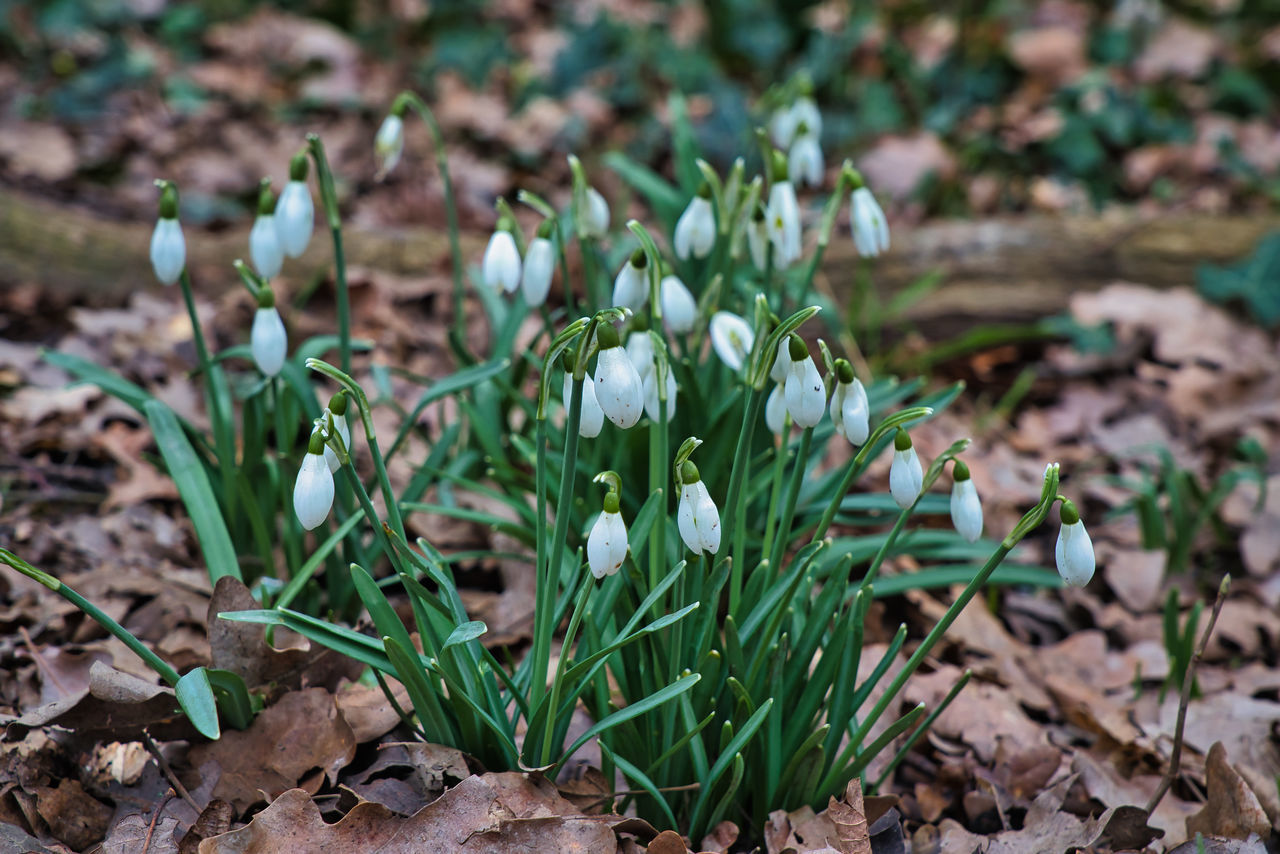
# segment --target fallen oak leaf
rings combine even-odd
[[[1206,761],[1206,786],[1208,799],[1202,810],[1186,820],[1187,836],[1199,834],[1245,840],[1252,834],[1267,836],[1271,830],[1271,822],[1259,801],[1246,780],[1231,767],[1224,744],[1220,740],[1212,745]]]

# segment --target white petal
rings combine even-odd
[[[701,537],[698,531],[695,520],[695,501],[697,493],[694,484],[684,484],[681,489],[681,493],[678,505],[677,521],[682,540],[691,551],[701,552]]]
[[[514,238],[509,231],[499,230],[493,233],[487,246],[482,263],[482,279],[485,285],[495,291],[500,289],[509,293],[514,291],[520,286],[521,270],[521,262]]]
[[[596,397],[594,380],[589,373],[583,378],[582,397],[580,407],[579,435],[584,438],[593,438],[599,435],[604,421],[604,414]],[[563,393],[563,400],[567,411],[571,400],[572,378],[570,374],[566,373],[564,378]]]
[[[585,214],[588,236],[595,237],[603,237],[608,231],[610,220],[610,212],[608,204],[604,197],[593,187],[588,187],[586,191],[587,209]]]
[[[649,296],[649,290],[647,278],[647,269],[638,268],[632,265],[628,259],[619,272],[615,280],[613,294],[613,306],[629,308],[633,313],[639,313],[647,303]]]
[[[718,356],[734,372],[741,369],[754,344],[754,336],[750,327],[742,317],[727,311],[718,311],[712,317],[709,324],[711,342]]]
[[[283,367],[287,351],[287,339],[285,327],[278,311],[275,307],[257,309],[251,330],[251,353],[258,368],[266,376],[275,377]]]
[[[311,237],[314,225],[314,204],[306,182],[290,180],[286,185],[277,202],[274,218],[281,248],[288,257],[299,257],[305,250]]]
[[[161,218],[157,220],[150,244],[150,258],[157,279],[167,286],[177,281],[185,266],[185,239],[177,218]]]
[[[764,270],[767,264],[767,246],[769,239],[767,233],[765,221],[757,221],[753,217],[748,220],[745,228],[750,255],[753,263],[757,269]]]
[[[781,149],[789,148],[795,135],[797,124],[797,118],[793,111],[792,107],[782,107],[775,110],[769,120],[769,132],[775,146]]]
[[[811,356],[793,364],[786,380],[784,390],[787,409],[791,416],[793,422],[802,428],[814,427],[819,423],[826,408],[825,386],[813,360]]]
[[[981,503],[972,479],[954,482],[950,500],[950,510],[953,524],[957,531],[966,541],[973,543],[977,541],[983,531],[983,513]]]
[[[766,401],[765,410],[765,419],[767,428],[776,435],[781,435],[785,426],[786,407],[784,385],[777,382]]]
[[[660,402],[658,392],[657,368],[646,373],[643,383],[645,412],[652,421],[656,423],[660,421]],[[677,387],[673,373],[668,366],[666,374],[666,403],[667,423],[674,417],[676,409]]]
[[[801,242],[799,210],[793,185],[788,181],[776,181],[770,189],[769,201],[766,214],[766,221],[770,239],[773,243],[775,264],[781,269],[786,267],[800,256]]]
[[[802,122],[807,128],[807,132],[820,138],[823,125],[820,111],[813,99],[807,96],[801,96],[791,105],[790,116],[794,127],[798,129]]]
[[[904,451],[895,451],[890,472],[890,491],[896,503],[903,509],[910,507],[919,496],[922,486],[923,475],[919,459],[914,448],[909,448]]]
[[[250,256],[254,267],[259,276],[268,280],[278,275],[282,267],[284,253],[280,243],[274,214],[258,215],[250,231]]]
[[[841,409],[841,419],[844,435],[853,445],[861,445],[867,440],[869,433],[869,405],[865,388],[856,377],[846,390]]]
[[[404,135],[403,118],[389,113],[384,119],[375,137],[374,145],[375,157],[378,162],[378,175],[382,176],[393,170],[400,160],[403,151]]]
[[[589,534],[587,545],[588,566],[593,576],[598,579],[616,573],[625,560],[628,546],[626,528],[620,513],[601,512],[597,517]]]
[[[853,192],[851,200],[851,226],[857,251],[864,257],[874,257],[889,249],[889,235],[887,223],[882,210],[869,189],[865,187],[861,187]]]
[[[325,414],[332,417],[334,428],[341,438],[344,446],[350,456],[352,449],[350,428],[348,424],[346,415],[340,416],[333,415],[326,406]],[[337,471],[340,466],[339,460],[333,449],[326,442],[324,452],[326,463],[331,473]]]
[[[674,334],[685,334],[693,329],[697,315],[697,304],[689,290],[679,278],[673,275],[668,275],[662,279],[660,286],[660,299],[663,316],[668,327]]]
[[[322,454],[312,454],[308,453],[303,458],[294,487],[293,502],[296,515],[304,529],[311,530],[320,525],[328,515],[334,498],[334,480]]]
[[[824,175],[824,158],[817,137],[810,133],[795,138],[788,156],[788,178],[793,185],[806,184],[813,187],[821,186]]]
[[[529,306],[539,306],[545,302],[551,285],[555,263],[554,246],[550,240],[536,236],[529,244],[524,261],[521,282],[524,299]]]
[[[835,433],[843,438],[845,437],[843,422],[843,403],[847,390],[847,385],[837,381],[829,405],[829,413],[834,427]]]
[[[1095,556],[1091,539],[1080,520],[1072,524],[1062,525],[1055,547],[1056,564],[1060,575],[1069,586],[1084,587],[1091,579],[1095,570]]]
[[[674,246],[677,256],[683,260],[691,255],[695,258],[703,258],[709,254],[713,246],[715,238],[715,226],[713,208],[709,199],[695,195],[677,222],[674,237]]]
[[[717,554],[721,540],[721,531],[718,510],[703,481],[699,480],[694,486],[695,490],[695,496],[693,502],[693,513],[694,521],[702,549],[712,554]]]
[[[645,331],[632,331],[628,336],[625,347],[628,357],[642,379],[655,370],[654,350],[651,336]]]
[[[641,378],[621,347],[612,347],[599,351],[595,376],[595,394],[604,415],[623,430],[634,426],[638,421],[643,410],[643,388]]]

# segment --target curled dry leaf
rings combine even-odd
[[[1201,811],[1186,819],[1187,836],[1198,834],[1223,836],[1235,839],[1247,839],[1252,835],[1269,836],[1272,823],[1247,782],[1231,767],[1223,742],[1215,742],[1209,752],[1206,762],[1206,784],[1208,800]]]

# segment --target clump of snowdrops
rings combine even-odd
[[[1055,575],[1035,567],[1000,567],[1014,546],[1062,502],[1056,565],[1067,584],[1087,584],[1094,567],[1092,547],[1075,507],[1058,492],[1059,467],[1047,465],[1041,500],[1001,540],[983,540],[983,512],[958,440],[924,467],[909,432],[962,392],[858,374],[859,355],[847,329],[820,326],[842,315],[813,286],[829,241],[849,238],[868,259],[888,249],[889,227],[872,191],[847,161],[827,188],[818,109],[799,82],[786,89],[760,138],[760,175],[739,158],[722,174],[698,156],[681,98],[672,98],[675,183],[616,153],[603,161],[647,200],[653,219],[619,225],[575,156],[567,211],[523,190],[516,198],[542,220],[527,240],[509,203],[499,199],[494,235],[468,276],[439,128],[426,104],[409,92],[396,99],[372,146],[384,175],[401,159],[411,111],[431,132],[447,201],[452,251],[455,323],[449,338],[458,372],[430,382],[388,445],[375,432],[373,408],[392,404],[384,367],[363,383],[352,370],[353,354],[368,346],[351,338],[340,218],[322,146],[314,136],[290,165],[290,181],[276,200],[265,182],[250,240],[251,264],[234,265],[258,305],[247,345],[210,355],[195,311],[173,185],[165,183],[151,255],[160,281],[180,284],[193,325],[212,428],[206,437],[135,385],[60,353],[49,358],[133,404],[147,416],[197,529],[212,578],[230,574],[250,582],[264,608],[221,617],[290,628],[363,662],[394,703],[391,679],[402,683],[411,705],[394,707],[420,738],[462,748],[491,768],[542,768],[555,775],[587,741],[598,740],[605,780],[625,780],[613,804],[697,838],[724,818],[758,830],[771,810],[823,805],[855,776],[881,785],[941,708],[899,708],[901,689],[974,594],[990,582],[1044,584]],[[486,522],[517,540],[536,580],[532,642],[514,664],[483,644],[487,627],[466,614],[452,572],[459,557],[439,552],[418,520],[430,512]],[[314,163],[334,253],[339,333],[290,348],[269,280],[308,245],[314,218],[308,162]],[[968,582],[949,610],[882,686],[907,640],[903,625],[868,673],[861,669],[865,619],[873,597],[916,585]],[[408,488],[396,494],[386,471],[426,407],[449,396],[463,417],[436,433]],[[202,720],[245,725],[243,687],[216,682],[197,680]],[[462,336],[468,306],[479,302],[491,332],[485,353]],[[871,461],[891,452],[888,494],[861,480]],[[913,576],[879,576],[887,559],[907,552],[926,567]],[[503,512],[490,514],[459,506],[465,490],[488,496]],[[531,311],[541,316],[541,332],[531,345],[516,336]],[[832,470],[821,464],[831,443],[847,445],[847,462]],[[570,716],[581,706],[594,723],[570,740]],[[235,357],[255,368],[228,379],[222,365]],[[402,622],[389,597],[407,597],[413,625]],[[954,531],[911,520],[950,514]],[[367,630],[332,619],[360,610]],[[930,491],[950,468],[950,497]],[[846,352],[837,356],[821,336],[828,331]],[[851,233],[836,233],[847,201]],[[9,564],[58,582],[4,553]]]

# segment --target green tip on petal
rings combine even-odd
[[[293,156],[290,162],[289,172],[291,181],[306,181],[309,170],[309,164],[306,152],[302,151]]]
[[[772,181],[777,182],[788,181],[788,167],[786,155],[782,152],[775,149],[772,151],[771,160],[771,168],[770,173]]]
[[[313,431],[308,444],[308,453],[315,455],[323,455],[325,447],[325,442],[324,438],[319,431]]]
[[[631,253],[630,262],[631,266],[638,269],[643,269],[647,266],[648,258],[643,248],[638,248]]]
[[[550,239],[554,228],[554,223],[549,219],[544,219],[539,225],[537,232],[537,237],[544,239]]]
[[[896,451],[904,451],[912,448],[912,441],[908,433],[904,430],[899,428],[896,433],[894,441],[894,446]]]
[[[847,360],[842,358],[835,361],[835,371],[838,382],[845,384],[849,384],[854,381],[855,375],[851,363]]]
[[[681,482],[686,485],[698,482],[700,479],[700,474],[696,464],[687,460],[682,464],[680,472],[681,476]]]
[[[1064,498],[1061,503],[1060,514],[1061,522],[1065,525],[1074,525],[1080,521],[1080,516],[1073,502]]]
[[[260,184],[260,188],[257,205],[257,213],[262,216],[273,215],[276,204],[276,197],[270,187],[270,178],[263,178]]]
[[[178,215],[178,192],[176,184],[169,181],[156,182],[161,185],[161,195],[159,205],[159,219],[176,219]]]
[[[703,181],[700,185],[697,191],[697,196],[704,199],[710,199],[712,196],[712,191],[708,182]]]
[[[790,357],[793,362],[801,361],[809,357],[809,351],[806,344],[798,335],[791,333],[788,340],[788,349]]]
[[[620,501],[618,495],[611,491],[605,494],[603,501],[603,512],[614,514],[620,512]]]
[[[260,289],[257,294],[257,304],[260,309],[269,309],[275,307],[275,299],[274,294],[271,288],[268,286]]]
[[[327,407],[332,414],[339,417],[345,415],[348,407],[348,397],[345,390],[338,390],[330,399]]]
[[[960,482],[970,479],[970,472],[968,467],[963,461],[956,459],[953,466],[953,481]]]
[[[605,350],[620,346],[620,341],[618,333],[611,323],[601,323],[597,325],[597,341],[600,349]]]

